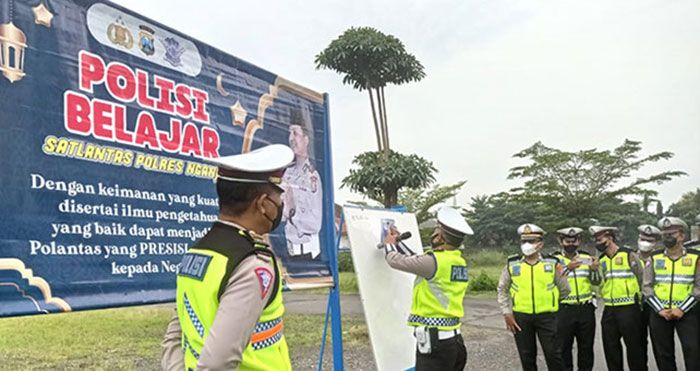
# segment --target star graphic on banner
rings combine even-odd
[[[54,16],[42,1],[39,5],[32,8],[33,14],[34,12],[35,23],[50,28],[51,26],[51,22]]]
[[[245,126],[245,119],[247,115],[247,113],[240,103],[241,102],[237,100],[235,104],[234,105],[230,107],[233,118],[233,123],[234,127],[235,125],[243,127]]]

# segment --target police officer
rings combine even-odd
[[[646,266],[646,262],[650,260],[653,252],[656,248],[661,238],[661,232],[657,227],[647,224],[638,226],[638,232],[637,251],[642,262],[642,266]],[[651,308],[646,301],[646,297],[643,295],[642,305],[643,347],[644,353],[646,356],[648,350],[649,320],[651,312]],[[644,295],[644,289],[642,293]]]
[[[417,345],[415,371],[432,370],[436,371],[463,370],[466,364],[467,353],[461,333],[461,319],[464,314],[463,301],[468,285],[468,276],[466,263],[459,249],[466,235],[473,233],[471,228],[458,211],[449,207],[444,207],[438,211],[437,218],[438,224],[431,237],[432,250],[422,255],[416,255],[404,243],[397,242],[398,230],[392,229],[385,239],[385,259],[391,268],[417,275],[413,290],[413,299],[408,324],[413,327]]]
[[[177,315],[171,320],[163,342],[162,368],[166,370],[292,370],[283,332],[282,318],[285,309],[282,301],[280,272],[271,249],[263,242],[261,235],[268,233],[279,225],[282,214],[282,190],[279,186],[283,170],[292,162],[293,154],[289,147],[282,145],[272,145],[244,154],[210,160],[219,167],[216,185],[219,201],[219,219],[202,239],[188,249],[183,258],[177,278]]]
[[[562,297],[559,311],[557,336],[562,355],[565,370],[573,370],[572,350],[574,339],[576,339],[578,354],[578,370],[592,370],[594,363],[594,356],[593,349],[596,325],[593,286],[599,285],[601,280],[598,270],[592,268],[595,259],[586,252],[579,250],[583,229],[575,227],[567,227],[557,231],[559,242],[563,250],[556,256],[564,267],[564,273],[567,277],[571,292],[568,296]]]
[[[295,155],[294,164],[285,171],[283,179],[285,206],[283,217],[288,252],[290,258],[305,260],[318,258],[321,250],[319,236],[322,224],[323,200],[322,186],[319,174],[313,165],[310,153],[311,139],[310,134],[312,134],[311,119],[307,113],[294,109],[292,113],[292,124],[289,128],[289,144]]]
[[[617,246],[617,228],[605,226],[592,226],[588,229],[595,241],[595,247],[601,254],[599,259],[603,282],[601,292],[605,306],[601,323],[603,344],[607,366],[610,371],[623,371],[623,353],[620,338],[624,340],[627,352],[627,362],[631,371],[647,371],[647,360],[646,351],[643,347],[643,335],[640,291],[643,268],[638,254],[626,247]]]
[[[543,238],[545,233],[541,228],[533,224],[524,224],[517,229],[521,240],[521,255],[515,255],[508,258],[508,262],[502,272],[498,286],[498,300],[503,314],[507,329],[513,333],[518,350],[523,370],[537,370],[536,360],[537,356],[536,336],[538,337],[545,356],[547,368],[553,371],[563,370],[562,357],[555,338],[557,327],[557,315],[560,297],[567,297],[570,293],[570,287],[558,258],[540,253],[544,246]]]
[[[686,370],[700,370],[700,347],[698,343],[698,323],[694,308],[700,298],[700,262],[698,253],[684,248],[683,243],[688,225],[682,220],[675,217],[664,217],[657,223],[662,233],[662,240],[665,248],[654,252],[644,271],[644,286],[645,296],[654,313],[650,317],[649,322],[657,365],[660,371],[676,370],[674,346],[674,328],[678,336],[682,346]]]

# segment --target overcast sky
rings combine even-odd
[[[434,162],[439,171],[437,181],[445,185],[465,178],[468,182],[457,201],[464,206],[475,195],[497,193],[519,184],[506,178],[508,169],[523,164],[511,155],[539,140],[552,147],[568,150],[596,148],[613,149],[627,138],[643,141],[644,155],[666,150],[676,153],[673,159],[648,167],[640,176],[668,169],[685,170],[689,175],[656,188],[666,207],[685,193],[700,186],[700,0],[535,1],[519,0],[392,1],[322,0],[290,1],[256,1],[172,0],[168,1],[116,0],[119,4],[312,89],[330,94],[334,173],[336,189],[346,174],[354,154],[376,148],[367,95],[342,84],[340,76],[330,71],[315,71],[313,57],[350,26],[371,26],[400,38],[425,66],[427,77],[419,82],[386,89],[391,147],[403,153],[416,153]],[[361,199],[345,190],[336,190],[336,202]]]

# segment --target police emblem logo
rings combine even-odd
[[[148,56],[152,56],[155,52],[155,42],[154,35],[155,31],[151,28],[144,25],[140,25],[139,28],[140,29],[139,34],[139,42],[138,44],[141,51]]]
[[[576,235],[576,231],[572,228],[568,231],[568,235],[573,237],[574,236]]]
[[[530,226],[528,225],[527,224],[524,228],[523,233],[526,234],[531,234],[532,232],[532,230]]]
[[[621,257],[616,257],[615,260],[615,265],[622,265],[623,263],[623,258]]]
[[[665,269],[665,259],[655,259],[655,269]]]
[[[521,267],[518,263],[518,265],[514,265],[511,270],[512,277],[513,276],[519,276],[521,273]]]
[[[550,265],[549,263],[544,265],[544,271],[547,272],[551,272],[553,271],[553,267],[551,263]]]
[[[463,266],[452,266],[451,269],[451,281],[464,282],[468,282],[468,272],[467,267]]]
[[[255,273],[258,279],[260,285],[261,291],[261,298],[264,298],[272,285],[272,275],[271,271],[265,268],[260,267],[255,269]]]
[[[671,225],[672,224],[670,219],[669,218],[665,218],[663,222],[663,227],[666,228],[670,227]]]
[[[648,225],[645,229],[645,234],[652,234],[651,227],[649,226]]]
[[[108,40],[114,44],[119,45],[127,49],[132,49],[134,39],[131,33],[126,26],[125,23],[121,17],[117,17],[115,21],[108,26],[107,31]]]
[[[682,265],[685,266],[692,266],[692,259],[689,257],[687,257],[682,259]]]
[[[171,37],[168,37],[161,41],[165,49],[164,59],[173,66],[177,67],[182,65],[181,57],[185,51],[185,49],[176,39]]]

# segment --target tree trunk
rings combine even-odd
[[[385,144],[385,149],[388,153],[390,150],[390,146],[388,130],[388,125],[386,107],[386,101],[384,93],[384,87],[379,88],[381,93],[382,108],[381,112],[383,112],[383,132]]]
[[[367,90],[368,91],[371,105],[373,122],[374,122],[375,132],[378,147],[378,151],[382,150],[382,142],[380,129],[378,121],[374,103],[374,99],[371,88],[368,87]]]
[[[378,102],[378,111],[380,127],[382,136],[383,155],[384,161],[388,161],[389,156],[389,152],[388,139],[386,135],[386,128],[384,120],[384,103],[381,95],[380,88],[376,88],[376,94]]]

